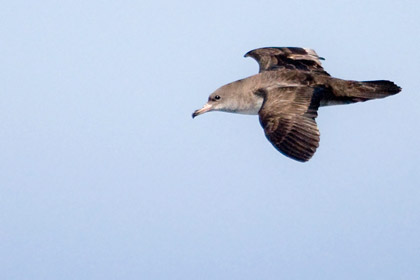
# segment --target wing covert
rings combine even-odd
[[[290,69],[313,72],[330,76],[323,68],[321,62],[324,58],[318,56],[314,50],[306,48],[288,47],[268,47],[266,48],[261,48],[252,50],[245,54],[245,57],[253,57],[258,63],[260,68],[259,72],[283,69]]]

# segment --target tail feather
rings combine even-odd
[[[366,90],[366,92],[370,95],[366,97],[376,98],[380,98],[396,94],[401,91],[401,88],[391,81],[383,80],[379,80],[375,81],[365,81],[361,82],[362,86],[366,89],[363,92]]]
[[[396,94],[401,91],[401,88],[394,83],[390,81],[385,80],[369,81],[361,81],[363,82],[335,79],[330,84],[330,91],[325,92],[323,100],[321,100],[321,106],[335,105],[344,104],[349,104],[357,102],[363,102],[368,100],[387,97]]]
[[[384,80],[379,80],[375,81],[365,81],[361,82],[355,81],[345,81],[340,86],[336,95],[339,99],[346,100],[350,103],[357,102],[361,102],[373,99],[384,98],[396,94],[401,91],[401,88],[394,83],[390,81]]]

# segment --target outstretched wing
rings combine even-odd
[[[323,88],[303,87],[281,87],[269,90],[261,89],[256,94],[264,96],[264,102],[259,112],[259,118],[267,138],[278,151],[291,158],[303,162],[308,161],[313,155],[319,145],[320,135],[315,119],[317,116],[317,111],[322,93]]]
[[[261,48],[252,50],[245,54],[245,57],[253,57],[258,63],[260,68],[259,72],[282,69],[295,69],[305,71],[314,72],[330,76],[322,67],[321,62],[324,58],[318,56],[314,50],[306,48],[288,47],[268,47],[266,48]]]

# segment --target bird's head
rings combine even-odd
[[[201,114],[211,111],[220,111],[234,113],[250,114],[255,114],[254,101],[255,100],[250,100],[248,95],[245,93],[249,90],[245,86],[244,80],[238,80],[240,81],[233,82],[223,86],[218,89],[209,96],[208,101],[202,108],[195,111],[192,115],[193,118]]]
[[[204,113],[211,111],[235,112],[237,105],[234,98],[232,98],[233,92],[230,91],[230,87],[227,85],[220,88],[214,92],[209,96],[208,101],[202,108],[195,111],[192,115],[193,118]]]

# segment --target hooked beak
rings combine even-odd
[[[206,103],[202,108],[197,110],[193,112],[192,117],[193,118],[194,118],[199,115],[207,112],[212,110],[212,105],[208,103]]]

